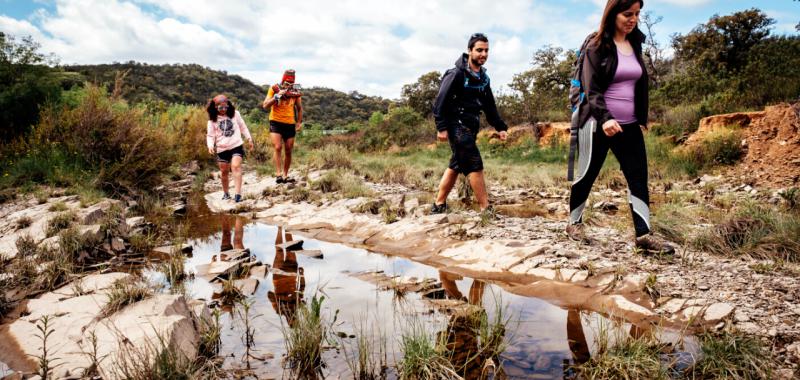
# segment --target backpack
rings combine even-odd
[[[573,65],[568,98],[573,115],[571,119],[570,136],[570,146],[568,158],[568,168],[567,179],[572,182],[574,175],[574,165],[575,157],[578,147],[578,132],[581,127],[578,123],[577,113],[585,98],[585,91],[581,83],[583,63],[585,59],[585,52],[588,45],[595,36],[597,32],[592,32],[583,42],[579,50],[576,51],[576,57]]]

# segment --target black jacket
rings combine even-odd
[[[482,66],[478,77],[468,72],[469,68],[467,61],[468,57],[465,52],[455,63],[455,67],[447,71],[444,75],[433,109],[437,131],[446,131],[455,124],[459,123],[471,129],[473,133],[478,133],[480,112],[483,111],[486,115],[488,123],[498,131],[504,131],[509,129],[498,113],[494,97],[489,84],[489,78]]]
[[[586,48],[582,71],[582,82],[586,97],[580,108],[578,126],[583,126],[593,115],[599,126],[613,118],[607,108],[604,96],[612,81],[616,72],[618,64],[617,48],[610,36],[606,36],[598,47],[591,42]],[[634,110],[637,121],[640,125],[646,126],[648,119],[649,98],[648,91],[648,78],[647,71],[642,58],[642,45],[646,36],[636,28],[628,37],[638,61],[642,69],[642,77],[636,82],[634,92]]]

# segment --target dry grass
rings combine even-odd
[[[132,279],[123,279],[117,281],[112,285],[108,294],[108,301],[101,311],[100,316],[107,317],[121,310],[127,306],[146,299],[153,295],[153,291],[145,284],[138,280]]]

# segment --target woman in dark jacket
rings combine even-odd
[[[646,150],[642,130],[647,125],[648,107],[648,79],[642,56],[642,47],[645,37],[637,26],[640,12],[643,5],[643,0],[609,0],[606,5],[600,27],[585,48],[581,79],[586,96],[576,112],[580,129],[578,133],[579,158],[577,176],[571,187],[570,202],[570,222],[565,231],[574,240],[589,243],[582,222],[582,216],[591,188],[601,169],[609,149],[615,154],[628,184],[630,201],[636,235],[635,246],[645,252],[667,254],[674,253],[674,248],[652,235],[649,214],[649,200]]]

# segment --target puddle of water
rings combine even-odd
[[[282,329],[287,329],[293,319],[293,310],[300,303],[309,303],[314,295],[325,296],[322,313],[330,318],[339,313],[332,331],[350,336],[359,332],[362,325],[366,324],[370,330],[383,332],[387,338],[388,363],[391,368],[401,359],[399,344],[403,332],[409,330],[409,321],[414,321],[431,333],[454,331],[460,340],[456,345],[465,351],[476,339],[470,328],[454,325],[459,319],[452,316],[452,310],[443,310],[427,304],[420,294],[411,292],[399,299],[393,290],[381,290],[373,283],[353,277],[352,273],[364,271],[383,271],[386,275],[434,279],[442,283],[446,299],[464,300],[486,312],[491,321],[499,309],[510,317],[505,336],[510,346],[500,355],[506,373],[511,378],[564,378],[570,365],[589,359],[599,325],[614,326],[602,316],[573,310],[565,310],[539,299],[514,295],[491,283],[458,276],[401,258],[389,257],[350,247],[309,239],[301,234],[290,234],[278,227],[259,223],[248,223],[246,219],[231,215],[207,215],[195,220],[193,224],[201,224],[205,232],[217,230],[204,237],[191,240],[195,252],[186,261],[186,271],[194,271],[198,266],[210,263],[220,252],[233,248],[249,248],[252,256],[271,267],[250,298],[254,302],[251,313],[255,332],[255,356],[266,360],[251,360],[250,364],[258,376],[272,376],[283,371],[283,356],[286,352]],[[243,322],[235,313],[227,313],[222,317],[223,333],[220,355],[226,356],[225,368],[239,368],[244,366]],[[325,376],[346,376],[349,372],[343,351],[328,348],[323,355]],[[199,277],[186,284],[188,293],[194,297],[210,300],[215,286]],[[299,239],[304,240],[303,250],[322,250],[323,258],[315,258],[278,248],[276,244]],[[619,328],[627,330],[613,336],[639,333],[635,327],[624,323]],[[355,339],[344,338],[342,344],[354,344]],[[479,374],[479,368],[472,372],[470,378]]]

